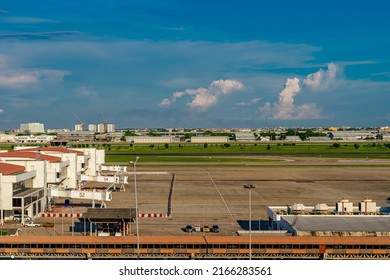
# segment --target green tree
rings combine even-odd
[[[360,147],[360,145],[356,143],[355,142],[354,147],[357,151]]]
[[[339,148],[340,146],[340,144],[339,143],[335,143],[331,146],[334,148]]]
[[[204,143],[204,148],[207,149],[208,148],[208,144],[206,143]]]
[[[166,150],[167,149],[169,148],[169,144],[167,143],[166,142],[164,146]]]
[[[266,149],[268,150],[272,149],[271,148],[270,144],[268,144]]]

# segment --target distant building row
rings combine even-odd
[[[103,123],[105,124],[97,124],[99,125],[93,124],[89,124],[88,127],[88,131],[93,132],[103,133],[110,132],[115,132],[115,124],[107,124]],[[75,131],[83,131],[83,125],[81,124],[76,124],[75,127]]]
[[[33,133],[31,134],[40,133],[45,133],[45,131],[44,124],[38,123],[26,123],[24,124],[20,124],[20,132],[23,133]],[[95,124],[89,124],[88,127],[88,131],[102,133],[111,132],[115,132],[115,124],[112,124],[102,123],[97,125]],[[76,124],[74,130],[77,131],[84,131],[84,129],[83,124]]]
[[[17,136],[12,134],[0,134],[0,142],[3,143],[29,144],[40,143],[48,143],[55,139],[64,140],[72,142],[90,142],[99,141],[118,142],[124,140],[129,143],[142,144],[174,143],[183,141],[177,136],[126,136],[124,139],[124,132],[109,132],[101,134],[97,134],[92,131],[64,131],[56,133],[58,135],[21,135]],[[233,141],[226,136],[194,136],[185,140],[185,142],[198,143],[225,143]],[[368,138],[364,138],[355,135],[353,136],[332,138],[328,137],[310,137],[305,141],[316,142],[345,141],[355,142],[353,141],[362,141],[366,139],[373,139],[372,137]],[[267,142],[271,141],[270,137],[262,137],[258,140],[249,137],[243,138],[236,136],[235,142]],[[297,136],[288,136],[282,141],[289,142],[301,142],[301,139]],[[383,141],[390,141],[390,134],[381,136]]]

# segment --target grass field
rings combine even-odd
[[[73,144],[75,148],[93,147],[106,149],[106,162],[127,162],[134,159],[134,155],[142,155],[145,162],[210,162],[241,162],[244,160],[236,157],[247,155],[266,156],[278,155],[300,157],[341,158],[390,159],[390,151],[389,144],[384,142],[367,142],[345,143],[341,142],[319,143],[278,143],[273,142],[269,143],[247,143],[239,144],[235,143],[215,144],[194,144],[190,143],[170,144],[137,144],[135,145],[122,143],[114,144],[101,143],[89,144]],[[12,149],[12,145],[4,144],[0,146],[1,150],[8,150]],[[264,161],[264,159],[245,158],[245,162],[251,162]],[[205,156],[204,158],[198,156]]]
[[[271,159],[251,158],[229,157],[215,157],[203,156],[199,157],[187,156],[142,156],[142,162],[162,162],[193,163],[246,163],[267,162],[280,161],[277,159]],[[135,160],[135,155],[106,155],[106,162],[127,162]]]
[[[287,155],[302,156],[325,157],[339,157],[362,158],[390,158],[390,149],[383,145],[383,143],[367,143],[363,142],[354,147],[354,143],[344,143],[310,144],[305,143],[303,144],[276,143],[268,144],[237,144],[221,145],[213,144],[206,147],[202,144],[171,144],[167,146],[161,145],[117,145],[105,146],[106,154],[111,156],[116,155],[206,155],[233,155],[248,154],[271,155]]]

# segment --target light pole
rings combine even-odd
[[[138,204],[137,191],[136,172],[136,164],[139,158],[139,156],[137,156],[135,161],[130,161],[130,164],[133,164],[134,176],[135,197],[136,211],[136,232],[137,250],[137,259],[140,259],[140,251],[139,236],[138,217]]]
[[[244,185],[243,187],[247,189],[249,189],[249,260],[251,260],[252,256],[252,245],[251,238],[252,240],[251,227],[251,190],[255,188],[255,186],[251,185]]]

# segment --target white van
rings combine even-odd
[[[13,221],[21,222],[22,220],[22,215],[20,214],[15,214],[13,217]],[[26,222],[28,222],[32,221],[31,217],[30,217],[26,215],[25,214],[24,218]]]

